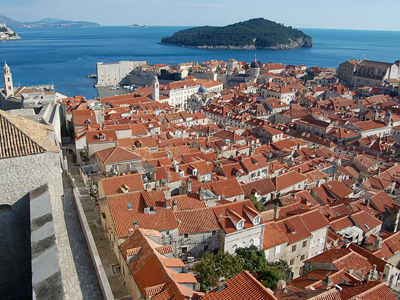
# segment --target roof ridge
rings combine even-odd
[[[0,138],[1,136],[0,143],[1,147],[0,158],[6,158],[18,156],[23,156],[33,154],[43,153],[47,151],[35,141],[16,124],[9,119],[7,115],[8,113],[4,114],[4,111],[0,111]],[[27,149],[21,149],[21,144],[23,144]]]

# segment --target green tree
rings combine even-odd
[[[255,207],[256,208],[258,212],[262,212],[265,211],[265,207],[264,206],[261,202],[257,201],[256,197],[253,195],[248,195],[244,197],[246,198],[244,199],[249,199]]]
[[[258,270],[262,269],[267,266],[267,261],[265,256],[265,252],[262,250],[258,250],[258,248],[253,245],[248,248],[239,248],[235,251],[238,257],[239,256],[243,261],[243,265],[244,269],[248,271],[254,275]]]
[[[292,274],[293,276],[291,269],[288,264],[287,261],[280,259],[279,261],[268,263],[269,266],[276,267],[278,270],[282,278],[281,279],[287,282],[291,281],[292,279]]]
[[[210,253],[206,253],[198,264],[194,266],[193,270],[197,273],[196,278],[201,285],[201,292],[207,292],[210,287],[216,287],[218,282],[221,277],[223,277],[227,280],[235,276],[243,271],[243,261],[241,257],[220,251],[216,254]]]
[[[262,269],[257,271],[255,275],[256,278],[266,287],[272,289],[270,290],[275,290],[277,287],[277,282],[282,279],[281,275],[277,267],[271,266],[266,266]]]

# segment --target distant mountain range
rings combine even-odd
[[[14,28],[47,28],[54,27],[52,28],[71,27],[98,27],[102,25],[94,22],[80,21],[72,21],[57,19],[48,18],[37,21],[31,22],[22,22],[16,21],[1,14],[0,15],[0,23],[6,23],[7,27]]]

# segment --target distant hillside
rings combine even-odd
[[[299,30],[279,24],[269,20],[261,18],[257,18],[242,22],[237,23],[223,27],[216,27],[208,26],[196,27],[179,31],[170,37],[163,37],[161,43],[165,44],[176,45],[184,47],[219,49],[274,49],[278,50],[287,49],[292,49],[302,47],[312,47],[312,38]]]
[[[100,26],[98,23],[82,21],[72,21],[56,19],[47,18],[39,21],[31,22],[22,22],[16,21],[1,14],[0,15],[0,23],[6,23],[7,26],[11,28],[46,28],[53,27],[57,28],[62,27],[96,27]]]

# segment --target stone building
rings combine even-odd
[[[117,63],[108,63],[98,62],[96,66],[97,72],[97,81],[96,86],[107,86],[118,85],[121,81],[123,79],[134,69],[139,66],[143,64],[147,64],[147,61],[121,61]]]
[[[178,229],[179,233],[178,238],[178,255],[182,260],[200,259],[206,252],[213,252],[219,249],[220,229],[212,208],[204,208],[200,209],[184,210],[175,212],[175,215],[178,221]]]
[[[65,241],[59,239],[66,231],[61,198],[63,194],[60,160],[60,151],[55,142],[54,132],[51,126],[43,125],[0,110],[0,196],[0,225],[3,229],[0,234],[0,251],[1,255],[0,266],[0,294],[2,299],[24,299],[28,298],[43,299],[65,299],[65,293],[72,293],[67,282],[72,282],[76,286],[80,286],[76,274],[66,275],[64,268],[65,264],[74,265],[72,256],[63,256],[69,249],[64,249]]]
[[[400,74],[399,71],[399,61],[392,63],[377,62],[375,61],[364,60],[359,62],[355,71],[352,78],[351,84],[355,86],[366,86],[377,87],[382,85],[385,80],[390,79],[399,79]]]
[[[263,233],[264,225],[261,220],[261,216],[254,207],[250,200],[243,200],[245,201],[236,202],[228,204],[220,205],[213,207],[215,215],[222,229],[220,239],[220,249],[225,252],[234,253],[237,248],[244,248],[253,245],[260,249],[261,249],[263,242]]]

